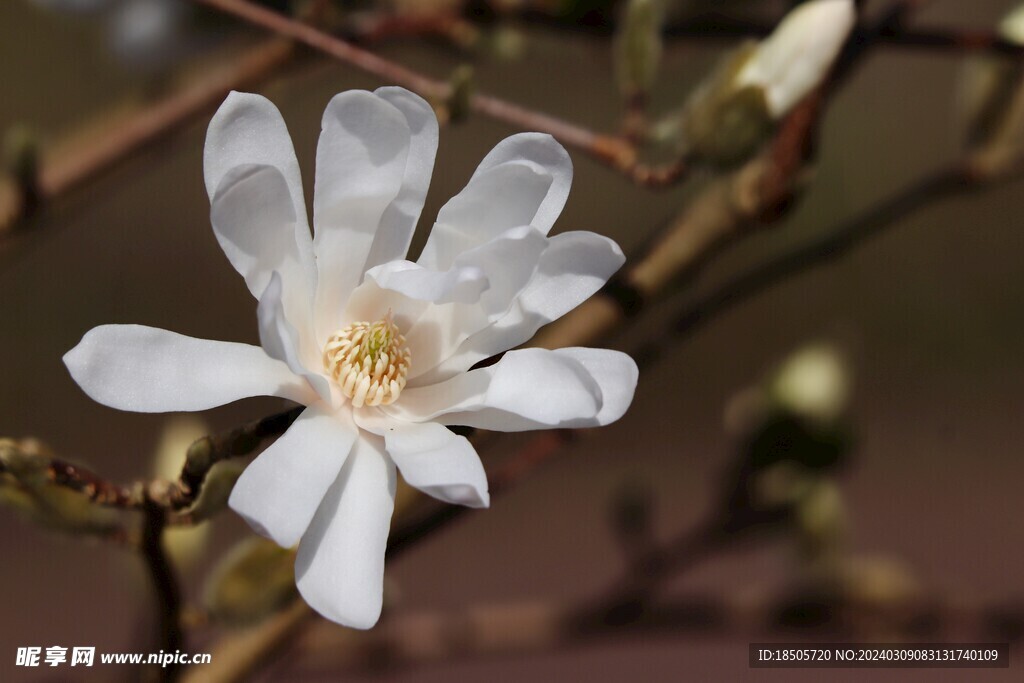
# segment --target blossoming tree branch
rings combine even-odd
[[[591,347],[640,313],[644,301],[679,288],[724,247],[781,220],[809,184],[823,111],[869,50],[888,45],[965,48],[963,35],[907,29],[918,2],[895,1],[871,16],[852,0],[807,0],[773,24],[681,21],[657,0],[623,2],[612,46],[625,113],[621,132],[605,133],[476,91],[466,72],[442,82],[374,54],[373,42],[440,33],[453,41],[474,26],[449,7],[409,16],[385,9],[349,23],[332,17],[330,3],[314,1],[295,17],[250,0],[196,0],[192,2],[275,34],[211,79],[195,82],[140,113],[123,137],[64,167],[41,166],[30,142],[17,147],[0,217],[11,226],[66,190],[220,102],[208,123],[203,169],[215,239],[255,300],[260,346],[198,339],[139,325],[99,325],[63,358],[72,377],[92,399],[112,408],[137,412],[201,411],[255,395],[285,398],[297,407],[191,443],[177,475],[125,486],[57,457],[36,441],[0,441],[0,478],[37,520],[141,550],[161,602],[162,646],[170,651],[183,643],[183,601],[163,544],[168,527],[196,525],[229,507],[294,563],[294,588],[309,607],[332,622],[364,630],[376,626],[384,603],[385,560],[446,524],[466,508],[484,508],[587,429],[613,423],[628,411],[641,371],[654,364],[676,338],[741,300],[805,269],[830,261],[924,205],[1015,177],[1024,138],[1024,94],[1019,69],[1000,70],[989,94],[977,106],[965,155],[820,237],[755,267],[680,313],[658,338],[632,353]],[[760,390],[763,401],[744,419],[760,428],[778,418],[765,396],[820,428],[806,433],[816,460],[771,500],[749,494],[767,470],[741,459],[709,521],[663,545],[646,538],[642,505],[623,504],[623,543],[631,565],[624,578],[590,601],[531,615],[531,628],[569,642],[606,627],[649,623],[648,605],[662,582],[763,524],[791,523],[807,505],[819,510],[834,495],[829,468],[845,449],[839,436],[844,391],[841,362],[818,351],[798,358]],[[574,155],[596,160],[633,182],[653,189],[683,182],[694,169],[715,177],[629,262],[615,242],[593,231],[551,231],[571,191]],[[259,80],[294,58],[299,45],[382,80],[376,91],[343,91],[328,102],[320,129],[311,215],[286,122],[270,99],[228,89]],[[459,193],[438,211],[418,259],[406,260],[428,191],[442,123],[457,122],[470,114],[489,117],[523,131],[497,142]],[[669,117],[659,120],[650,103],[662,54],[675,39],[747,36]],[[227,639],[206,680],[231,680],[254,667],[276,644],[298,635],[310,612],[287,599],[247,645]],[[541,431],[515,459],[487,469],[478,454],[489,432]],[[1024,40],[1024,13],[1017,12],[975,47],[1016,60]],[[446,505],[405,517],[397,498],[399,482]],[[506,15],[559,25],[525,1],[505,4]],[[669,139],[670,161],[648,162],[647,152]],[[140,528],[107,512],[141,512]],[[222,466],[259,451],[243,469]]]

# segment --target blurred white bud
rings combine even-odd
[[[842,571],[843,589],[847,599],[862,606],[888,608],[917,599],[922,594],[922,587],[917,577],[907,566],[898,560],[882,557],[858,557],[849,559]]]
[[[771,35],[760,43],[754,54],[737,75],[735,83],[736,87],[755,86],[763,89],[770,113],[778,120],[822,81],[840,51],[855,23],[856,13],[853,0],[810,0],[793,9],[782,21]]]
[[[109,38],[113,51],[127,62],[148,65],[159,63],[176,55],[181,49],[183,23],[188,7],[182,0],[128,0],[119,5],[112,14],[108,28]]]
[[[785,360],[776,373],[770,387],[770,395],[779,406],[792,413],[815,420],[825,422],[837,419],[845,411],[850,391],[850,383],[847,365],[842,355],[833,346],[818,344],[801,349]]]
[[[1007,40],[1020,45],[1024,45],[1024,4],[1018,6],[1003,18],[999,25],[999,32],[1001,36]]]

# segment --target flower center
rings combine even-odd
[[[405,338],[394,323],[390,310],[385,318],[374,322],[355,322],[332,334],[324,346],[323,357],[325,367],[355,407],[393,404],[406,384],[411,357]]]

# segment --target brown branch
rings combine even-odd
[[[726,245],[736,239],[780,218],[788,207],[801,184],[809,141],[813,138],[821,104],[819,96],[812,96],[794,110],[786,120],[768,150],[733,173],[714,181],[691,202],[663,235],[650,246],[646,254],[629,266],[599,294],[543,329],[529,342],[530,346],[553,349],[572,345],[574,337],[581,336],[592,341],[604,337],[638,311],[642,302],[657,296],[673,283],[690,276]]]
[[[688,166],[683,160],[657,166],[649,166],[639,161],[637,149],[624,138],[596,132],[582,126],[490,95],[476,93],[469,98],[470,110],[520,129],[548,133],[565,145],[580,151],[623,174],[638,184],[657,187],[672,184],[684,176]],[[433,79],[304,23],[244,0],[191,0],[196,3],[207,6],[293,40],[389,83],[405,87],[443,106],[453,93],[449,83]]]
[[[161,504],[174,510],[181,510],[188,507],[197,500],[209,471],[218,463],[228,459],[251,454],[266,440],[282,435],[299,416],[306,407],[299,406],[255,421],[226,433],[200,439],[190,446],[179,479],[154,495]]]
[[[733,277],[684,309],[661,334],[654,336],[661,341],[643,347],[634,355],[646,365],[657,360],[672,343],[693,333],[704,325],[746,301],[797,275],[836,262],[858,247],[888,230],[897,227],[911,214],[940,202],[965,193],[993,187],[1018,177],[1016,173],[1004,172],[997,176],[983,175],[971,162],[959,162],[931,172],[872,207],[819,237],[799,245]]]
[[[529,342],[530,347],[555,348],[571,345],[571,337],[584,329],[589,340],[601,339],[641,309],[644,302],[659,295],[674,284],[689,281],[711,259],[732,243],[780,220],[787,215],[804,187],[804,180],[814,162],[819,125],[827,102],[865,60],[885,31],[900,26],[925,0],[901,0],[894,3],[858,37],[850,38],[827,80],[791,111],[764,152],[731,174],[716,180],[692,201],[662,236],[651,244],[644,255],[612,280],[600,293],[544,329]]]
[[[0,185],[0,235],[8,233],[37,206],[52,200],[72,190],[140,150],[163,139],[178,128],[217,106],[231,90],[251,86],[278,70],[292,58],[294,51],[291,41],[275,38],[261,43],[230,63],[213,68],[175,92],[126,116],[118,115],[104,126],[103,135],[94,130],[84,141],[68,140],[45,153],[34,186],[35,204],[25,202],[22,194],[9,178]]]
[[[994,29],[935,26],[918,28],[894,27],[886,30],[876,37],[882,47],[900,48],[945,53],[951,52],[971,54],[985,53],[1024,58],[1024,46],[1001,37]],[[676,43],[705,42],[730,42],[751,38],[762,38],[771,34],[779,22],[731,17],[717,11],[694,15],[666,24],[663,33],[665,39]],[[616,18],[610,15],[603,24],[598,26],[567,22],[539,7],[523,9],[514,7],[507,10],[498,9],[500,16],[559,32],[571,32],[610,38],[617,26]],[[867,38],[876,39],[869,29],[859,28],[853,34],[855,41],[862,42]]]
[[[877,39],[881,46],[939,52],[957,52],[969,54],[987,53],[1015,58],[1024,58],[1024,46],[1000,36],[997,31],[989,29],[966,29],[951,27],[929,27],[916,29],[903,28],[886,30]],[[769,23],[728,19],[720,17],[698,17],[666,27],[665,38],[681,41],[731,41],[740,39],[765,37],[771,33],[775,25]],[[861,41],[867,34],[862,28],[854,31],[854,38]]]
[[[163,532],[166,522],[164,511],[160,505],[146,497],[143,503],[144,519],[143,532],[139,550],[143,557],[153,585],[155,596],[159,606],[159,649],[167,653],[173,653],[184,649],[184,638],[180,622],[181,592],[173,569],[163,546]],[[159,680],[169,683],[176,680],[181,672],[178,664],[172,663],[159,669],[157,676]]]
[[[138,493],[128,488],[116,485],[103,479],[86,468],[54,458],[49,461],[47,469],[48,479],[54,484],[81,493],[91,501],[100,505],[123,508],[138,507],[140,503],[140,497]]]

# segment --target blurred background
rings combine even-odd
[[[746,644],[754,641],[889,638],[887,630],[846,633],[800,606],[794,619],[766,617],[777,628],[747,628],[742,607],[771,602],[821,575],[817,562],[838,562],[861,602],[941,597],[961,619],[963,640],[1008,641],[1021,636],[1024,444],[1024,265],[1019,181],[929,205],[833,264],[791,277],[681,338],[665,339],[661,357],[642,374],[634,404],[622,421],[569,443],[557,458],[485,511],[468,514],[388,565],[388,605],[391,616],[459,612],[483,605],[570,602],[597,594],[625,571],[630,534],[670,540],[708,517],[768,422],[794,407],[778,396],[784,360],[811,345],[811,372],[824,372],[849,399],[823,439],[841,463],[809,469],[825,523],[750,538],[708,558],[665,586],[665,596],[733,605],[721,620],[513,652],[447,658],[422,665],[380,662],[345,676],[414,682],[463,680],[819,680],[820,671],[749,669]],[[253,301],[213,238],[201,172],[207,111],[31,214],[0,241],[0,438],[37,437],[60,455],[121,483],[150,478],[167,428],[217,433],[286,407],[273,400],[249,400],[200,414],[201,424],[181,426],[178,416],[119,413],[93,402],[72,382],[60,359],[92,326],[136,322],[203,338],[258,343]],[[116,114],[173,91],[179,78],[208,73],[266,39],[266,34],[183,2],[75,2],[8,0],[0,4],[0,131],[8,131],[8,154],[20,135],[56,152],[80,137],[114,135]],[[785,219],[716,256],[699,278],[656,299],[603,345],[630,351],[654,341],[688,301],[779,250],[823,233],[962,152],[966,133],[958,102],[969,60],[962,52],[882,45],[832,100],[823,123],[817,170],[801,201]],[[22,646],[95,645],[98,652],[146,651],[153,610],[141,562],[130,550],[76,535],[46,532],[11,509],[0,510],[0,671],[4,680],[78,680],[79,670],[14,667],[15,650]],[[374,42],[373,51],[444,81],[461,64],[472,64],[479,90],[604,131],[617,131],[623,115],[608,27],[623,12],[618,2],[546,4],[551,21],[466,19],[480,34],[399,35]],[[612,237],[631,255],[693,199],[712,175],[706,170],[666,190],[644,189],[574,150],[574,187],[555,231],[588,229]],[[285,115],[310,192],[320,115],[330,96],[342,90],[386,85],[345,65],[304,52],[255,84]],[[211,571],[250,530],[231,513],[220,515],[188,547],[174,551],[196,629],[188,650],[208,652],[227,629],[203,615]],[[413,254],[439,207],[462,187],[488,149],[516,129],[474,115],[442,129],[437,165]],[[666,114],[678,107],[737,39],[667,41],[651,98],[651,112]],[[282,657],[262,666],[256,680],[335,680],[330,624],[317,624]],[[1014,2],[934,0],[913,15],[913,25],[991,31]],[[829,670],[830,680],[1020,680],[1019,662],[1009,670]],[[722,15],[772,22],[784,13],[786,2],[714,2]],[[507,434],[480,450],[488,467],[510,456],[529,436]],[[129,667],[98,667],[81,674],[81,680],[134,679]],[[826,534],[824,556],[806,546]]]

